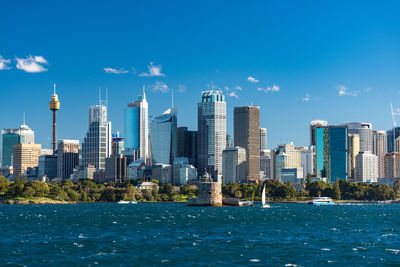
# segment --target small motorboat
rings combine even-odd
[[[308,202],[308,204],[315,205],[335,205],[335,203],[331,198],[327,197],[318,197]]]
[[[137,202],[135,201],[127,201],[121,200],[117,203],[120,204],[137,204]]]

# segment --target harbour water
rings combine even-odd
[[[262,209],[259,203],[252,207],[189,207],[182,203],[158,203],[144,204],[140,203],[136,205],[102,204],[51,205],[0,205],[0,265],[43,266],[53,265],[62,266],[124,266],[128,265],[145,266],[159,265],[164,266],[226,266],[239,265],[262,266],[268,265],[281,266],[307,266],[400,265],[400,205],[369,204],[351,205],[317,206],[302,204],[274,204],[268,209]]]

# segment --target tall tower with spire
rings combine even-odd
[[[54,84],[54,93],[53,93],[51,101],[49,103],[50,109],[53,113],[53,134],[52,138],[53,152],[53,156],[55,153],[57,144],[56,131],[56,113],[60,108],[60,101],[58,100],[58,96],[56,93],[56,84]]]

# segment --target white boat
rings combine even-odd
[[[334,205],[335,203],[331,198],[327,197],[318,197],[308,202],[308,204],[317,205]]]
[[[137,204],[137,202],[135,201],[126,201],[122,200],[117,203],[119,204]]]
[[[262,207],[265,208],[270,208],[270,206],[267,202],[266,204],[266,188],[265,183],[263,188],[262,195]]]

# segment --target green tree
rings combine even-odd
[[[8,188],[10,184],[10,183],[7,178],[3,177],[0,177],[0,193],[4,193],[7,192]]]
[[[338,178],[335,179],[334,190],[334,199],[339,200],[341,199],[341,193],[340,189],[339,180]]]

